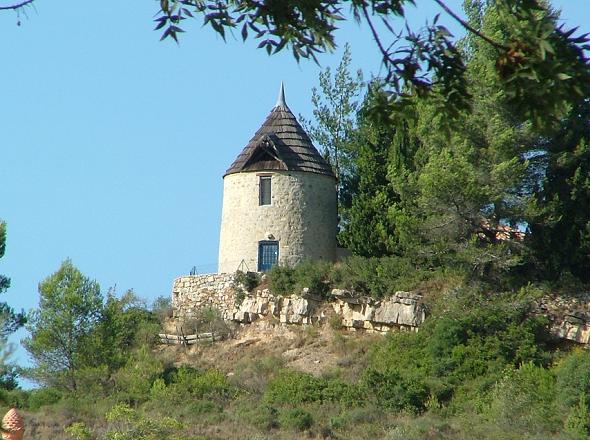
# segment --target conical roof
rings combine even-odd
[[[283,85],[281,89],[277,103],[253,137],[241,152],[226,172],[225,175],[247,171],[268,171],[277,170],[300,171],[326,175],[336,178],[332,168],[320,154],[285,102]]]

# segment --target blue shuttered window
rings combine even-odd
[[[274,266],[278,263],[278,259],[279,247],[277,241],[263,241],[259,243],[258,267],[258,271],[263,272],[270,270]]]

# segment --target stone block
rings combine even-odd
[[[337,297],[353,297],[352,292],[349,291],[344,289],[332,289],[331,294],[332,296]]]

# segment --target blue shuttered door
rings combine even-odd
[[[278,246],[278,242],[274,241],[265,241],[259,243],[258,270],[258,271],[263,272],[267,271],[278,263],[278,254],[279,250]]]

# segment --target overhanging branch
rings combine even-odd
[[[494,47],[501,50],[509,50],[510,48],[495,41],[490,38],[473,27],[459,16],[453,11],[441,0],[434,0],[441,8],[464,27],[468,31],[474,34],[482,39]]]
[[[33,0],[26,0],[19,3],[14,4],[5,6],[0,6],[0,11],[3,10],[17,10],[27,6],[27,5],[31,4],[35,1]]]

